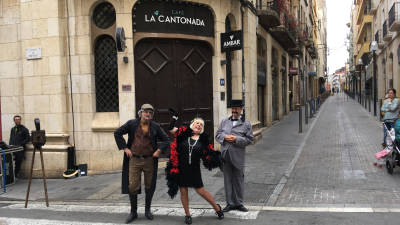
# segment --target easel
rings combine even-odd
[[[30,188],[32,180],[33,169],[35,157],[36,150],[39,150],[40,154],[42,171],[42,175],[44,186],[46,205],[48,208],[49,206],[48,197],[46,179],[45,173],[43,156],[42,147],[45,144],[46,140],[45,134],[45,130],[40,130],[40,122],[38,118],[37,117],[34,121],[35,123],[36,131],[32,131],[32,142],[34,146],[33,154],[32,156],[32,160],[29,178],[28,187],[25,202],[25,208],[27,208],[29,198]]]

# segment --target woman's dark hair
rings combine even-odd
[[[393,88],[389,88],[391,89],[388,89],[387,93],[389,93],[390,91],[394,91],[393,92],[396,97],[396,90]]]

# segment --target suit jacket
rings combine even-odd
[[[229,160],[235,167],[240,168],[244,166],[245,160],[245,147],[250,144],[251,144],[254,138],[251,124],[248,120],[244,120],[240,119],[238,120],[236,125],[234,127],[230,116],[229,118],[222,120],[222,121],[216,133],[216,141],[221,144],[221,155],[224,160]],[[235,135],[237,138],[235,143],[226,142],[224,139],[226,135],[230,134]]]
[[[114,132],[114,138],[120,151],[126,148],[130,148],[133,142],[136,130],[139,126],[140,122],[140,118],[134,119],[128,121]],[[170,140],[168,136],[160,126],[159,124],[153,121],[150,121],[149,129],[151,142],[153,147],[153,151],[155,151],[159,148],[164,152],[168,148]],[[124,154],[122,174],[122,194],[129,194],[129,158]],[[128,141],[127,143],[122,135],[128,134]],[[160,144],[157,143],[157,140],[161,140]]]
[[[15,126],[11,129],[10,136],[9,144],[11,145],[18,146],[23,146],[25,151],[26,144],[30,141],[30,139],[29,130],[23,125],[17,125],[19,126]]]

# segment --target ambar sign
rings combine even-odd
[[[237,30],[239,31],[234,31],[223,33],[221,33],[221,52],[231,51],[238,50],[242,48],[242,30]]]
[[[133,32],[176,33],[205,36],[214,36],[214,18],[210,9],[204,6],[188,4],[184,4],[177,2],[144,1],[140,1],[134,6],[133,13]]]

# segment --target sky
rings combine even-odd
[[[327,30],[328,56],[328,75],[334,73],[338,69],[344,66],[347,61],[349,54],[346,47],[347,37],[350,29],[345,25],[350,22],[350,17],[353,0],[326,0],[327,16]]]

